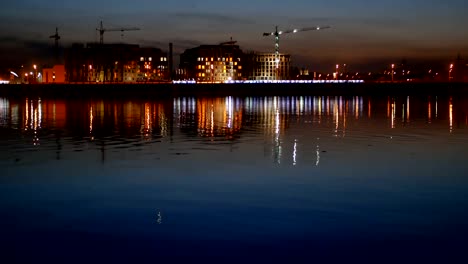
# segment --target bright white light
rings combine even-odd
[[[320,27],[317,27],[317,30],[320,30]]]
[[[294,143],[293,158],[293,165],[294,167],[297,163],[297,159],[296,161],[297,155],[297,138]]]
[[[295,29],[294,28],[293,33],[297,33],[298,31],[299,30]]]
[[[14,73],[16,72],[10,71],[10,73],[17,77],[19,77],[18,74]]]

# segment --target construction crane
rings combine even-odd
[[[100,24],[100,28],[95,29],[100,32],[100,44],[103,44],[104,41],[103,40],[104,34],[105,32],[120,31],[122,32],[122,36],[124,31],[134,31],[139,30],[141,29],[136,27],[124,28],[113,28],[107,29],[103,27],[103,23],[101,20]]]
[[[296,33],[306,31],[316,31],[330,28],[330,26],[325,26],[319,27],[321,26],[314,27],[310,27],[298,29],[294,29],[282,31],[278,31],[278,26],[276,26],[275,32],[263,33],[263,36],[275,36],[275,57],[276,69],[278,69],[279,65],[280,58],[279,47],[279,43],[280,35],[285,34],[292,33]]]
[[[58,40],[60,40],[60,37],[58,33],[58,28],[56,28],[56,30],[55,34],[50,36],[51,39],[52,37],[55,41],[55,48],[58,49]]]
[[[58,42],[60,39],[60,37],[58,33],[58,27],[56,27],[56,29],[55,34],[50,36],[49,38],[51,38],[55,40],[55,52],[54,50],[55,55],[55,59],[56,63],[58,62],[59,52]]]

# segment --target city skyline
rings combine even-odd
[[[409,3],[401,1],[370,3],[366,1],[337,1],[330,3],[319,1],[312,3],[305,1],[264,1],[252,3],[243,0],[234,2],[204,1],[200,2],[180,1],[176,3],[155,3],[148,1],[136,1],[129,3],[122,1],[66,1],[52,4],[34,0],[22,0],[2,4],[0,44],[5,63],[19,62],[51,48],[54,40],[49,38],[58,26],[61,37],[60,46],[67,47],[74,42],[99,42],[98,26],[102,19],[106,28],[139,27],[139,31],[106,33],[103,40],[107,43],[123,42],[156,47],[166,50],[169,42],[174,42],[175,56],[187,49],[203,44],[216,44],[233,38],[246,51],[274,52],[274,37],[262,37],[263,32],[274,31],[275,24],[282,30],[293,28],[328,25],[332,28],[322,32],[304,32],[294,35],[286,35],[281,38],[281,52],[292,54],[294,65],[314,68],[320,71],[334,63],[347,63],[351,65],[363,65],[387,61],[400,62],[404,57],[410,61],[445,60],[454,59],[458,53],[468,54],[468,35],[457,28],[468,22],[468,18],[463,15],[463,1],[453,1],[448,5],[442,1],[413,1]]]

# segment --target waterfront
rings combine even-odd
[[[0,228],[1,262],[20,262],[79,263],[92,261],[153,263],[157,261],[203,260],[207,262],[303,262],[346,261],[351,258],[366,262],[455,262],[467,257],[468,234],[467,213],[468,96],[450,96],[443,91],[443,96],[430,95],[410,96],[234,96],[210,97],[206,96],[130,98],[92,97],[72,98],[68,97],[6,96],[0,98],[0,167]]]

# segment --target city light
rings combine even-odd
[[[394,80],[394,72],[395,64],[391,64],[391,69],[392,69],[391,73],[392,83]]]
[[[453,68],[454,65],[452,64],[450,64],[449,71],[449,81],[451,81],[451,77],[452,79],[451,75]]]
[[[223,82],[226,84],[313,84],[334,83],[339,84],[346,83],[364,83],[364,80],[232,80]],[[175,80],[171,83],[176,84],[203,84],[208,82],[198,82],[193,80],[191,81],[177,81]]]

